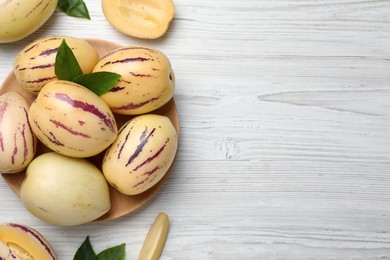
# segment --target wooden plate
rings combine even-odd
[[[157,192],[166,181],[172,169],[172,165],[161,181],[150,189],[143,193],[138,195],[130,196],[122,194],[114,188],[110,186],[110,191],[111,207],[110,211],[95,221],[105,221],[117,218],[127,214],[135,210],[143,205],[152,198],[153,194]],[[37,97],[25,91],[17,82],[12,71],[5,80],[0,88],[0,95],[8,91],[15,91],[21,94],[31,103]],[[177,131],[179,137],[179,123],[177,110],[173,97],[168,103],[158,110],[153,111],[153,113],[164,115],[170,118]],[[96,39],[86,39],[91,45],[95,47],[101,58],[113,50],[123,46],[108,41]],[[19,196],[21,185],[25,176],[25,171],[14,174],[2,174],[2,176],[11,189]],[[102,153],[87,159],[94,163],[97,167],[101,169],[101,164],[104,153],[103,151]],[[118,128],[133,117],[131,116],[120,115],[114,114],[117,121]],[[38,143],[36,156],[43,153],[51,151],[40,142]]]

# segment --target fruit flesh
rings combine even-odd
[[[53,249],[45,238],[35,230],[31,228],[24,225],[10,223],[6,224],[0,225],[0,241],[13,251],[13,253],[21,259],[26,260],[32,259],[39,260],[46,260],[57,259]]]
[[[13,260],[20,260],[20,257],[5,243],[1,241],[0,242],[0,259],[3,260],[3,259],[6,260],[12,259]]]
[[[128,35],[140,38],[153,39],[160,37],[166,32],[173,17],[175,12],[174,4],[172,0],[138,0],[134,1],[126,0],[103,0],[102,5],[103,11],[106,18],[114,28]]]

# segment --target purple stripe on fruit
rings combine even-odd
[[[30,12],[29,12],[25,15],[25,19],[26,18],[31,14],[38,8],[39,8],[39,6],[43,4],[44,1],[43,0],[41,1],[35,6],[33,6],[35,7],[31,9]]]
[[[109,129],[113,132],[115,132],[115,127],[112,119],[105,114],[103,113],[94,106],[90,104],[81,101],[75,100],[71,98],[67,95],[62,93],[56,93],[55,96],[56,98],[69,104],[76,108],[79,108],[98,117],[103,121],[105,125],[109,127]]]
[[[41,78],[39,79],[30,81],[26,81],[26,83],[40,83],[46,81],[53,80],[51,79],[56,79],[56,77],[54,76],[52,77]]]
[[[153,75],[149,74],[138,74],[133,72],[129,72],[132,76],[137,77],[153,77]]]
[[[51,64],[46,64],[34,66],[29,69],[35,70],[33,69],[43,69],[51,67],[54,67],[55,64],[53,63],[49,63]],[[26,69],[24,68],[20,68],[22,69],[18,69],[21,70]]]
[[[127,142],[131,132],[132,128],[133,130],[133,125],[130,130],[127,133],[125,137],[125,140],[120,148],[119,153],[118,151],[117,159],[120,159],[121,155],[122,152]],[[124,128],[121,129],[121,130],[122,131]]]
[[[169,141],[169,138],[168,138],[165,143],[154,155],[150,157],[146,160],[133,169],[133,171],[136,171],[143,166],[150,162],[156,158],[162,153],[166,146]]]
[[[161,97],[155,97],[157,98],[153,98],[149,100],[136,104],[132,103],[130,103],[126,105],[118,107],[112,107],[112,109],[117,110],[127,110],[136,109],[141,107],[149,103],[159,99]]]
[[[112,92],[117,92],[126,88],[122,86],[116,86],[114,87],[109,91]]]
[[[62,123],[58,121],[51,119],[50,118],[50,122],[51,122],[56,125],[56,126],[61,128],[65,130],[71,134],[77,136],[81,136],[86,138],[90,138],[92,137],[88,135],[80,132],[75,131],[68,127]]]
[[[52,259],[56,259],[55,255],[54,257],[54,252],[52,252],[50,248],[47,245],[42,239],[41,237],[34,232],[24,226],[12,223],[8,224],[13,227],[18,228],[29,234],[30,234],[35,238],[36,238],[49,254],[52,258]]]
[[[137,188],[139,186],[143,184],[147,181],[148,181],[150,176],[155,173],[155,172],[161,168],[160,166],[156,166],[155,168],[142,174],[142,175],[146,175],[149,176],[133,186],[133,188]]]
[[[57,52],[59,48],[60,47],[55,47],[57,48],[49,49],[45,50],[40,53],[39,56],[50,56],[52,54],[58,53]]]
[[[17,133],[14,133],[14,147],[13,152],[11,158],[11,163],[14,164],[15,162],[15,158],[17,154],[18,150],[16,140],[17,139],[16,136]]]
[[[145,137],[147,129],[147,127],[143,132],[140,139],[142,140],[141,142],[137,147],[135,151],[130,157],[126,165],[126,167],[131,163],[132,163],[135,158],[141,153],[143,148],[146,144],[151,136],[152,136],[156,129],[154,127],[153,129],[145,139]],[[141,139],[143,136],[143,140]]]
[[[120,60],[113,61],[109,61],[102,65],[101,68],[102,68],[108,65],[119,63],[137,62],[142,62],[150,60],[149,58],[140,57],[136,57],[134,58],[127,58]]]
[[[5,103],[1,104],[0,109],[0,123],[2,126],[2,121],[4,117],[4,115],[7,109],[9,104],[8,102],[3,102]],[[2,151],[4,151],[4,142],[2,133],[0,130],[0,146]]]

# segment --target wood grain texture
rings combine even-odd
[[[87,0],[91,15],[91,21],[68,17],[57,10],[47,24],[32,36],[20,42],[0,45],[0,80],[4,79],[12,68],[12,61],[18,50],[31,41],[47,35],[62,34],[87,38],[100,38],[113,41],[123,45],[147,45],[164,51],[170,58],[176,75],[177,85],[175,100],[178,108],[181,128],[181,140],[176,163],[168,181],[151,202],[137,211],[113,221],[68,228],[49,225],[31,216],[4,182],[0,180],[0,222],[17,222],[30,225],[40,231],[52,244],[61,259],[72,259],[74,252],[88,234],[97,251],[125,242],[127,259],[136,259],[148,229],[159,211],[167,212],[171,221],[168,239],[161,259],[293,259],[355,260],[376,259],[390,259],[390,3],[386,0],[248,0],[236,1],[176,0],[176,16],[166,36],[158,40],[149,41],[130,38],[114,30],[104,18],[99,1]]]

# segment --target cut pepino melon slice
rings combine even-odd
[[[102,0],[102,7],[105,17],[112,26],[123,33],[134,37],[146,39],[153,39],[158,38],[165,34],[174,16],[175,11],[175,7],[172,0]]]

